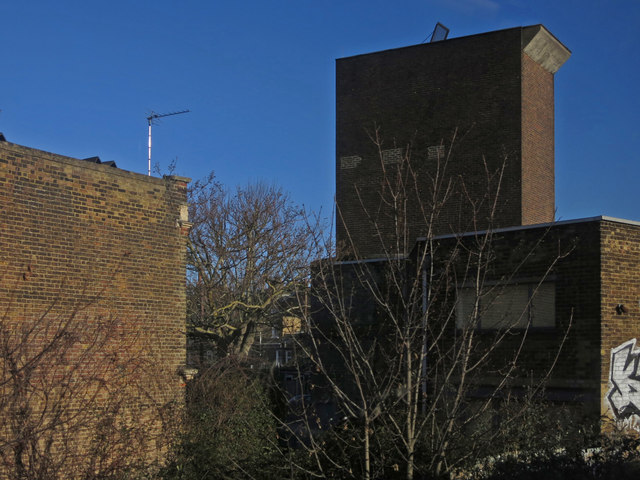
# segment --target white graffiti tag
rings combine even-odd
[[[632,339],[611,350],[611,363],[609,381],[610,379],[611,388],[607,394],[607,399],[616,419],[623,420],[635,415],[640,415],[640,372],[639,368],[640,354],[640,350],[635,350],[636,339]]]

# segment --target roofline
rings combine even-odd
[[[117,167],[115,168],[107,164],[107,162],[95,163],[88,161],[39,149],[5,141],[0,141],[0,149],[8,152],[29,155],[38,159],[47,160],[82,168],[89,170],[105,171],[112,175],[130,178],[140,181],[162,184],[165,179],[187,183],[191,182],[191,178],[172,175],[165,175],[161,178],[127,170]]]
[[[576,219],[565,220],[536,224],[506,227],[489,230],[482,230],[459,233],[454,233],[435,236],[431,239],[436,240],[451,238],[457,238],[469,236],[478,236],[482,235],[508,232],[541,228],[548,228],[563,225],[584,223],[606,221],[636,226],[640,226],[640,221],[636,221],[601,215],[601,216],[588,217]],[[416,242],[426,241],[428,237],[417,237]]]
[[[359,264],[368,263],[387,262],[391,260],[404,260],[409,257],[406,255],[399,255],[395,257],[382,257],[368,258],[352,260],[341,260],[332,262],[335,265],[344,265]]]
[[[452,238],[458,238],[472,236],[480,236],[488,234],[502,233],[526,230],[530,230],[538,228],[551,228],[556,226],[604,221],[618,223],[640,227],[640,221],[637,221],[601,215],[597,216],[535,224],[499,228],[491,230],[482,230],[459,233],[446,234],[430,237],[431,240],[442,240]],[[357,260],[339,261],[333,263],[339,265],[344,265],[390,261],[389,257],[377,257]],[[426,237],[418,237],[415,243],[423,242],[429,239]],[[407,259],[409,255],[394,257],[398,260]]]
[[[412,45],[408,45],[370,52],[363,53],[336,58],[336,62],[342,60],[343,60],[389,52],[403,49],[414,48],[429,45],[435,45],[459,40],[466,39],[499,33],[517,29],[522,30],[527,28],[540,26],[552,37],[570,53],[572,52],[559,40],[542,24],[533,24],[531,25],[523,25],[473,34],[466,35],[458,37],[448,38],[444,40],[436,42],[424,42]]]

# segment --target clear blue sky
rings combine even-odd
[[[335,58],[421,43],[439,20],[451,29],[450,38],[510,27],[542,23],[574,53],[556,75],[556,191],[557,217],[566,219],[605,214],[640,221],[640,1],[548,0],[210,0],[21,1],[3,1],[2,10],[0,88],[0,130],[12,142],[78,158],[98,155],[103,160],[115,160],[120,168],[147,173],[147,114],[187,109],[192,113],[164,119],[153,131],[153,158],[164,170],[172,159],[177,159],[177,173],[197,179],[214,169],[220,181],[233,186],[257,180],[280,183],[298,204],[330,212],[334,194]]]

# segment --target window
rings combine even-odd
[[[290,316],[283,316],[282,321],[282,335],[293,335],[301,331],[302,323],[300,317]]]
[[[213,350],[207,349],[205,352],[205,364],[210,365],[212,365],[213,364],[215,359]]]
[[[277,349],[276,352],[275,366],[282,366],[283,364],[287,364],[291,362],[293,357],[293,353],[292,350],[286,349]]]
[[[281,352],[280,350],[276,350],[275,366],[281,366]]]
[[[545,282],[539,285],[535,283],[526,283],[488,286],[478,299],[478,311],[474,313],[476,302],[476,289],[464,287],[459,289],[456,307],[456,326],[461,328],[477,319],[477,328],[482,329],[526,328],[530,326],[536,328],[548,328],[555,327],[555,284],[551,282]]]

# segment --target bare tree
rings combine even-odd
[[[207,179],[195,183],[190,192],[190,203],[193,226],[190,233],[188,250],[191,273],[188,286],[188,319],[191,326],[214,341],[220,354],[247,355],[260,328],[275,326],[286,310],[297,306],[297,302],[288,301],[308,282],[308,264],[314,258],[315,232],[308,227],[304,210],[292,203],[288,196],[278,187],[262,183],[252,184],[230,193],[210,175]]]
[[[404,158],[390,166],[383,161],[382,144],[377,132],[371,136],[378,146],[382,171],[379,208],[369,214],[383,253],[380,259],[358,258],[358,245],[340,245],[337,257],[332,245],[327,248],[329,259],[315,263],[308,335],[300,347],[313,364],[318,390],[329,389],[343,418],[324,434],[316,428],[300,437],[300,442],[316,460],[317,473],[323,477],[337,471],[342,478],[387,478],[398,476],[413,480],[416,474],[442,476],[488,453],[507,424],[532,404],[527,400],[539,394],[556,361],[572,319],[562,319],[560,333],[549,346],[553,354],[544,365],[531,366],[528,339],[534,313],[543,317],[548,288],[545,283],[560,260],[571,251],[571,245],[559,245],[554,250],[541,246],[548,232],[518,249],[509,263],[500,260],[499,252],[512,248],[493,232],[493,218],[498,208],[503,172],[510,159],[505,157],[502,168],[491,170],[485,162],[484,195],[469,195],[465,180],[447,175],[451,152],[438,158],[436,167],[427,174],[416,172],[406,147]],[[464,203],[471,230],[479,219],[490,228],[471,234],[437,236],[434,226],[440,223],[443,206],[453,200]],[[499,419],[498,408],[530,376],[530,390],[519,390],[519,411],[511,411],[509,419]],[[423,238],[417,241],[412,236],[408,215],[419,215]],[[514,288],[522,286],[525,267],[528,274],[524,298]],[[380,226],[380,211],[386,216],[386,229]],[[429,194],[417,194],[426,188]]]

